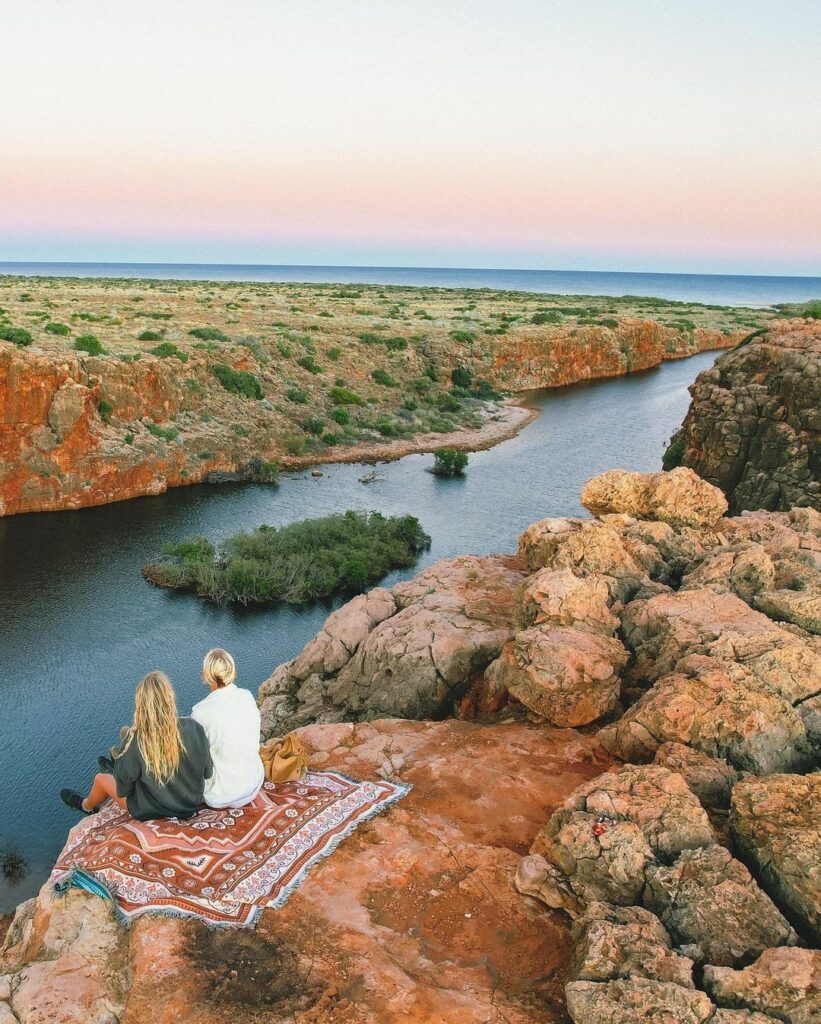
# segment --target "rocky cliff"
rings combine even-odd
[[[17,911],[0,962],[0,1022],[75,1024],[214,1024],[231,1021],[308,1024],[440,1024],[589,1024],[816,1024],[821,1006],[821,515],[809,508],[728,517],[722,492],[683,468],[662,474],[606,473],[586,484],[581,499],[594,518],[540,520],[521,534],[517,554],[443,561],[389,590],[378,587],[337,610],[299,656],[277,669],[259,691],[266,737],[297,727],[315,767],[412,781],[408,799],[355,834],[313,872],[282,911],[266,911],[254,932],[216,931],[178,919],[142,918],[127,931],[115,924],[105,903],[78,892],[58,900],[47,890]]]
[[[376,288],[334,292],[320,287],[162,283],[7,280],[0,286],[0,515],[100,505],[195,482],[266,477],[259,464],[305,465],[311,462],[393,457],[446,444],[482,447],[512,433],[528,419],[524,412],[497,405],[493,389],[512,392],[622,374],[740,340],[750,317],[696,306],[688,320],[669,318],[664,303],[653,307],[651,319],[642,306],[615,299],[611,307],[560,307],[543,296]]]
[[[821,506],[821,320],[794,319],[773,323],[719,358],[712,368],[701,373],[691,387],[692,402],[681,430],[673,437],[665,465],[683,464],[692,468],[704,478],[720,487],[728,497],[732,513],[747,509],[785,510],[795,506]]]
[[[567,327],[520,334],[513,332],[494,343],[489,376],[501,387],[514,391],[557,387],[579,382],[617,376],[657,367],[665,360],[685,358],[703,351],[726,348],[738,341],[738,332],[726,334],[707,328],[683,329],[666,325],[658,320],[622,318],[612,325]]]

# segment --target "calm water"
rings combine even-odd
[[[0,754],[0,838],[11,839],[29,859],[32,873],[16,889],[1,894],[6,908],[31,894],[43,880],[76,816],[59,802],[58,791],[63,784],[81,787],[95,769],[96,756],[115,742],[117,727],[130,720],[134,686],[146,671],[159,667],[172,676],[184,711],[203,695],[198,670],[204,652],[215,644],[229,648],[237,659],[241,683],[255,690],[277,664],[293,656],[320,627],[329,607],[241,612],[210,606],[189,595],[174,595],[151,587],[141,579],[140,568],[167,540],[196,532],[216,537],[265,522],[283,524],[299,518],[354,508],[416,514],[434,541],[417,568],[448,555],[514,550],[518,532],[543,516],[581,513],[577,495],[584,479],[611,467],[657,470],[666,440],[682,419],[689,400],[687,384],[715,358],[712,352],[629,377],[532,395],[542,415],[520,435],[490,450],[470,455],[469,471],[463,480],[441,480],[424,471],[432,456],[412,456],[378,467],[383,478],[368,486],[358,483],[362,465],[325,465],[321,479],[303,473],[284,477],[279,487],[179,488],[162,495],[94,509],[0,519],[3,745]],[[388,583],[417,571],[390,576]]]
[[[253,281],[381,284],[425,287],[486,288],[556,294],[617,296],[637,295],[711,304],[761,306],[785,302],[801,302],[821,297],[821,277],[796,277],[603,272],[377,267],[232,265],[204,264],[76,263],[18,263],[0,262],[0,274],[51,276]]]

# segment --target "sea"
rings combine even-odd
[[[0,262],[0,275],[277,282],[368,284],[423,287],[493,289],[566,295],[614,296],[649,296],[691,303],[759,307],[782,303],[798,303],[821,298],[821,277],[651,273],[592,271],[403,267],[165,263]]]

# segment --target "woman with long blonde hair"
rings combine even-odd
[[[186,818],[192,816],[202,804],[205,785],[213,770],[207,738],[201,726],[191,718],[178,718],[175,694],[170,681],[162,672],[154,671],[143,677],[136,690],[134,719],[113,762],[101,757],[101,765],[112,769],[96,775],[89,794],[84,798],[75,790],[63,789],[59,795],[67,805],[86,814],[95,812],[105,799],[113,800],[139,820],[162,818]]]

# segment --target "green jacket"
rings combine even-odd
[[[163,786],[147,772],[135,738],[128,747],[114,762],[114,775],[118,795],[125,799],[130,814],[138,820],[145,821],[157,818],[189,818],[203,805],[204,781],[211,777],[213,769],[208,742],[203,728],[191,718],[179,718],[179,725],[184,747],[177,773]]]

